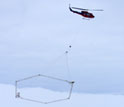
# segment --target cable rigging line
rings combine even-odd
[[[67,49],[64,53],[66,60],[65,59],[66,63],[67,71],[69,79],[70,80],[66,79],[67,80],[59,78],[51,76],[49,76],[41,74],[36,75],[24,78],[16,81],[15,84],[15,96],[16,98],[20,98],[20,99],[34,102],[45,104],[53,103],[62,101],[67,100],[69,100],[71,97],[73,86],[75,82],[73,80],[72,82],[70,70],[69,66],[68,55],[72,46],[70,44],[68,50]],[[42,77],[50,79],[53,79],[59,81],[65,82],[69,84],[70,85],[70,89],[67,97],[66,98],[62,98],[57,100],[53,100],[44,102],[45,101],[39,101],[34,99],[28,98],[21,96],[21,93],[20,93],[18,85],[21,83],[19,82],[21,82],[35,78],[37,78],[38,77]],[[64,55],[62,55],[57,58],[57,59],[62,57]]]
[[[72,80],[70,69],[69,64],[69,60],[68,55],[70,50],[72,46],[70,45],[69,44],[69,48],[66,52],[65,50],[66,63],[67,71],[68,75],[67,73],[69,80]]]

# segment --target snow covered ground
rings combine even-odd
[[[103,94],[85,94],[77,93],[73,93],[71,99],[69,100],[55,103],[47,104],[43,104],[27,101],[22,100],[20,99],[16,99],[15,96],[15,87],[11,85],[8,85],[0,84],[0,106],[3,107],[27,107],[25,106],[30,107],[42,107],[40,106],[45,107],[77,107],[75,106],[80,107],[124,107],[124,97],[123,95],[119,95]],[[51,91],[50,90],[45,91],[45,89],[41,89],[46,95],[47,96],[49,97],[49,93],[51,93]],[[64,96],[62,95],[67,93],[62,93],[54,92],[55,97],[56,96],[61,96],[59,97]],[[39,93],[37,88],[36,90],[38,91],[33,91],[35,90],[33,89],[31,94],[35,96],[34,92]]]

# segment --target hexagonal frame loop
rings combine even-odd
[[[64,101],[65,100],[69,100],[71,97],[73,86],[73,85],[75,82],[74,81],[70,81],[58,78],[50,76],[39,74],[37,75],[36,75],[25,78],[15,81],[15,97],[17,98],[21,98],[19,99],[30,101],[39,103],[46,104],[57,102]],[[22,97],[20,92],[18,90],[18,83],[23,81],[31,79],[37,77],[38,77],[41,76],[43,77],[52,79],[65,82],[69,83],[71,86],[70,90],[69,91],[68,97],[67,98],[55,100],[46,102],[35,100]]]

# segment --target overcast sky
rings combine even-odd
[[[41,0],[0,0],[0,83],[7,84],[14,84],[15,80],[26,77],[41,73],[42,74],[50,75],[58,77],[65,79],[68,79],[67,75],[67,70],[65,64],[66,63],[65,56],[59,57],[67,50],[69,45],[73,45],[68,55],[70,70],[70,78],[76,81],[74,91],[78,92],[89,93],[115,93],[124,94],[124,70],[124,36],[123,38],[124,32],[124,20],[123,22],[124,17],[123,13],[124,9],[123,5],[124,1],[122,0],[115,1],[113,0],[108,1],[108,0],[101,1],[97,0],[74,0],[62,1],[54,0],[50,1],[46,0],[45,1]],[[75,6],[84,8],[97,9],[104,9],[104,12],[93,12],[96,18],[89,20],[83,20],[82,17],[70,12],[68,8],[69,3],[71,3],[71,6]],[[49,85],[49,81],[47,84]]]

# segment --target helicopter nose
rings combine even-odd
[[[92,14],[91,18],[95,18],[94,14],[93,16]]]
[[[95,16],[92,14],[90,14],[90,18],[94,18]]]
[[[92,14],[91,17],[94,18],[96,17]]]

